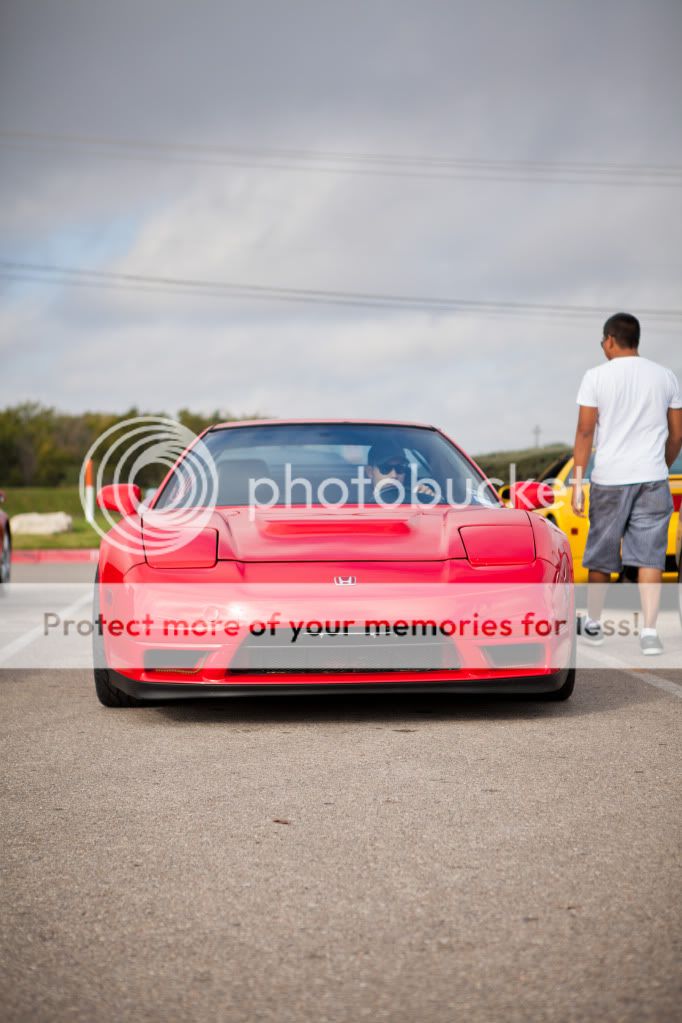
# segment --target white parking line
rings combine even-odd
[[[0,649],[0,665],[6,662],[18,651],[28,646],[37,639],[44,637],[44,626],[36,626]],[[61,611],[62,618],[65,618],[71,615],[90,602],[92,602],[92,594],[88,592],[66,608]]]
[[[619,661],[618,659],[607,654],[590,649],[587,655],[590,659],[597,661],[598,665],[605,667],[612,667],[620,669],[623,673],[633,678],[665,691],[678,698],[682,699],[682,686],[675,683],[670,680],[628,669],[627,665]]]

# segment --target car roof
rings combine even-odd
[[[399,420],[376,419],[378,420],[364,419],[336,418],[292,418],[288,419],[262,419],[242,420],[219,423],[207,428],[213,430],[235,428],[243,426],[255,426],[262,425],[269,426],[276,425],[280,426],[309,424],[320,425],[334,424],[339,425],[357,425],[370,426],[383,425],[395,427],[414,427],[433,430],[438,430],[433,424],[428,424]]]

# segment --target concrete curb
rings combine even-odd
[[[47,562],[54,563],[78,563],[93,562],[98,560],[99,549],[38,549],[34,550],[13,550],[12,555],[12,564]]]

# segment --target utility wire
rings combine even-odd
[[[51,283],[97,287],[114,287],[132,290],[161,290],[178,294],[192,294],[202,297],[219,297],[235,299],[259,299],[343,306],[402,309],[416,309],[434,312],[448,311],[521,315],[541,315],[569,319],[603,317],[613,311],[599,306],[481,300],[349,291],[286,287],[198,279],[117,272],[6,260],[0,260],[0,274],[15,280],[26,280],[35,283]],[[638,313],[656,322],[682,320],[682,309],[641,308]]]
[[[254,296],[242,291],[229,292],[210,290],[203,288],[193,291],[161,285],[151,285],[66,278],[24,274],[14,274],[0,268],[0,280],[9,283],[31,283],[47,285],[65,285],[70,288],[132,293],[141,292],[165,295],[173,298],[182,297],[254,301]],[[481,318],[522,318],[531,322],[560,320],[569,323],[586,323],[586,317],[577,313],[573,315],[554,313],[542,310],[522,310],[489,308],[465,309],[425,309],[421,306],[400,306],[400,311],[425,311],[433,314],[458,313]],[[280,294],[276,295],[258,295],[256,301],[271,301],[304,304],[392,310],[396,312],[396,307],[386,303],[362,301],[346,301],[316,298],[304,299],[296,296]],[[671,329],[664,320],[656,320],[656,326],[663,330]]]
[[[416,178],[594,185],[656,187],[680,187],[682,183],[682,165],[672,165],[496,160],[371,153],[355,153],[300,149],[274,149],[262,147],[207,146],[196,144],[163,142],[89,136],[9,131],[0,131],[0,146],[35,152],[53,149],[70,151],[74,149],[88,155],[129,160],[151,160],[213,166],[257,167],[262,169],[302,171],[331,174],[353,174]]]
[[[208,146],[195,143],[176,143],[107,137],[9,131],[0,130],[0,136],[7,137],[89,144],[133,147],[169,150],[184,150],[226,153],[234,155],[258,155],[270,157],[297,157],[315,159],[362,160],[374,162],[396,162],[414,164],[418,163],[436,165],[499,166],[524,168],[535,167],[554,169],[569,168],[579,170],[620,170],[632,172],[654,172],[682,174],[682,165],[669,165],[581,162],[553,162],[506,160],[492,160],[389,154],[357,153],[302,149],[277,149],[261,147],[239,147],[219,145]]]

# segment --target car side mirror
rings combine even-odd
[[[100,508],[116,512],[124,516],[129,516],[136,513],[141,502],[141,491],[139,486],[135,484],[115,484],[102,487],[97,495],[97,504]]]
[[[550,507],[554,504],[554,492],[548,484],[532,480],[514,484],[510,488],[510,503],[513,508],[527,511],[543,509]]]

